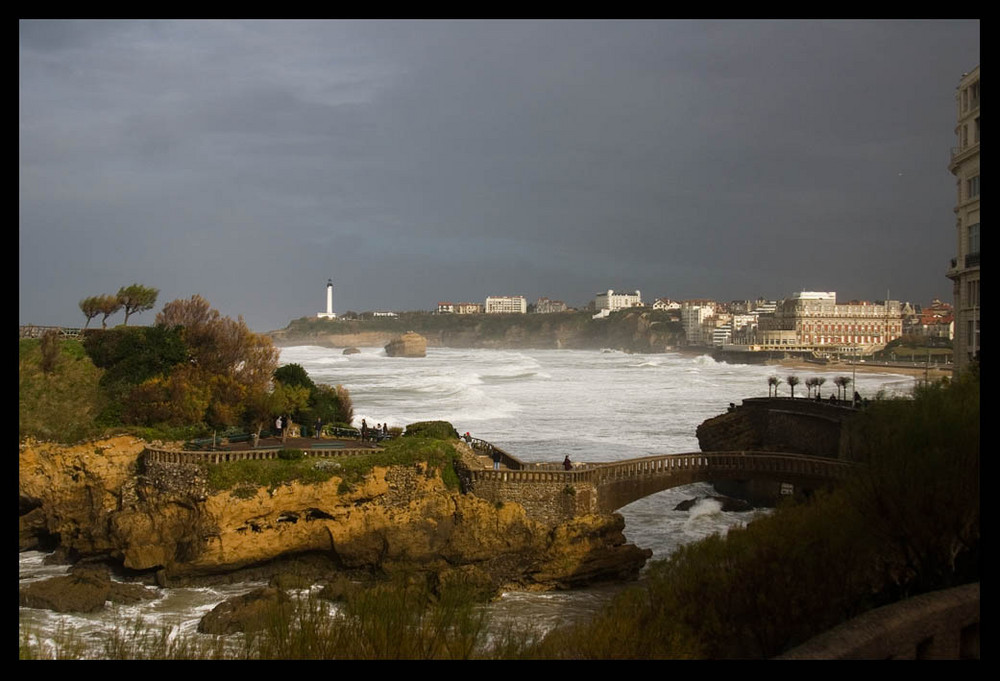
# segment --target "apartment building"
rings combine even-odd
[[[484,309],[487,314],[501,314],[506,313],[525,314],[527,311],[527,304],[526,299],[522,296],[488,296],[485,301]]]
[[[957,241],[956,257],[952,259],[946,276],[953,281],[954,313],[954,354],[955,372],[961,372],[979,355],[981,306],[980,295],[980,68],[978,64],[972,71],[962,76],[955,94],[957,112],[956,147],[952,148],[949,169],[956,178],[955,224]]]

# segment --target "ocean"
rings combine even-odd
[[[745,398],[768,396],[767,377],[796,374],[802,381],[795,393],[805,396],[805,379],[824,375],[823,396],[835,390],[833,379],[844,372],[719,363],[710,357],[676,353],[638,355],[612,351],[429,349],[425,358],[390,358],[382,349],[365,348],[358,354],[344,355],[341,349],[299,346],[281,348],[281,364],[299,363],[316,383],[346,386],[354,403],[355,421],[401,427],[417,421],[447,420],[459,431],[496,444],[526,462],[561,462],[566,455],[578,462],[612,461],[649,455],[699,451],[696,426]],[[45,641],[60,631],[74,631],[96,657],[101,631],[139,617],[155,627],[169,627],[172,635],[194,635],[198,620],[219,602],[262,585],[249,583],[208,588],[162,590],[157,600],[86,616],[20,608],[20,628]],[[681,545],[750,521],[755,512],[723,513],[717,502],[706,499],[687,511],[672,510],[681,501],[714,493],[709,484],[699,483],[651,495],[622,509],[627,541],[652,550],[654,559],[667,557]],[[545,593],[509,593],[490,606],[497,619],[547,628],[589,615],[621,587],[610,586],[567,592]],[[914,378],[888,372],[857,374],[855,389],[869,399],[882,390],[886,395],[909,394]],[[19,553],[20,582],[66,573],[66,567],[42,565],[43,553]],[[781,395],[788,395],[788,384],[780,385]]]

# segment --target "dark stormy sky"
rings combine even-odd
[[[836,290],[840,300],[896,298],[923,304],[952,295],[944,273],[954,252],[955,179],[947,170],[956,117],[954,94],[960,76],[980,62],[980,23],[972,20],[870,21],[499,21],[49,21],[19,23],[19,322],[82,326],[78,300],[136,282],[161,289],[157,308],[134,319],[149,324],[164,302],[200,293],[218,309],[262,332],[324,310],[326,279],[335,281],[335,311],[431,309],[440,301],[482,301],[488,295],[545,296],[581,306],[603,289],[641,289],[644,298],[781,298],[799,290]]]

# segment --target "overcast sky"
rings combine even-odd
[[[221,21],[21,21],[19,27],[19,322],[82,326],[78,300],[137,282],[161,290],[157,308],[133,319],[150,324],[163,303],[200,294],[223,313],[264,332],[325,310],[326,279],[334,279],[334,311],[434,309],[438,301],[482,302],[487,295],[545,296],[582,306],[602,289],[641,290],[643,298],[781,298],[800,290],[836,290],[839,299],[951,300],[951,283],[943,276],[956,250],[954,221],[955,179],[947,170],[956,119],[954,93],[960,77],[980,62],[979,21]]]

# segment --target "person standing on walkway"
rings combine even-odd
[[[492,452],[493,468],[495,470],[499,470],[502,457],[499,451],[494,448]]]
[[[282,417],[280,416],[276,417],[275,424],[276,435],[278,438],[282,438]]]
[[[321,417],[317,417],[315,424],[315,432],[314,437],[318,439],[322,437],[322,421]]]
[[[362,419],[361,432],[361,441],[366,442],[368,438],[368,427],[365,419]]]
[[[563,464],[564,470],[568,471],[572,470],[572,463],[568,455],[564,458]]]

